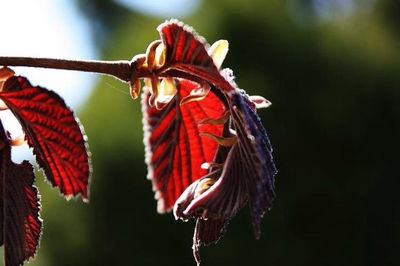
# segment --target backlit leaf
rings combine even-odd
[[[181,79],[176,81],[178,93],[174,97],[163,109],[159,110],[154,107],[150,107],[148,102],[149,96],[149,90],[146,86],[144,89],[142,105],[144,117],[143,119],[145,135],[146,153],[146,162],[148,165],[148,178],[152,180],[153,184],[153,190],[156,191],[156,197],[158,200],[158,212],[164,212],[170,210],[177,199],[181,194],[191,183],[207,173],[207,170],[201,168],[202,163],[213,161],[217,148],[217,143],[210,138],[200,136],[199,132],[207,132],[217,135],[221,135],[223,129],[223,125],[210,124],[199,124],[200,121],[209,118],[216,118],[222,116],[226,109],[212,89],[202,100],[188,102],[180,104],[182,99],[190,94],[191,91],[198,88],[199,84]]]
[[[88,186],[90,171],[89,155],[87,150],[86,139],[79,123],[74,116],[73,112],[69,109],[61,98],[55,93],[44,88],[32,86],[24,77],[11,77],[4,83],[2,92],[0,92],[0,97],[19,120],[27,136],[28,143],[33,149],[39,164],[44,170],[47,178],[53,186],[57,186],[62,194],[68,198],[81,194],[84,200],[88,200]]]
[[[229,91],[233,89],[230,83],[226,81],[224,77],[220,73],[211,56],[209,55],[207,50],[208,46],[203,38],[196,33],[195,33],[193,29],[176,20],[171,20],[162,24],[158,27],[163,43],[166,48],[165,68],[172,68],[179,71],[193,75],[203,80],[211,83],[222,90]],[[181,76],[176,72],[171,72],[171,76]],[[167,72],[163,75],[168,75],[168,70]]]

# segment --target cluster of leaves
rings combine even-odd
[[[142,102],[148,176],[152,181],[160,214],[173,210],[176,219],[187,220],[191,218],[196,220],[193,248],[195,260],[200,263],[199,246],[216,242],[225,232],[230,219],[249,201],[255,236],[260,237],[260,221],[266,210],[270,208],[274,197],[274,178],[276,170],[272,157],[272,147],[255,109],[269,106],[270,102],[259,96],[249,96],[236,86],[231,69],[220,69],[228,50],[228,42],[221,40],[209,47],[203,38],[196,34],[193,29],[176,20],[170,20],[157,27],[162,39],[151,43],[145,54],[136,56],[131,60],[132,75],[130,82],[132,98],[138,98],[141,88],[140,78],[144,79]],[[16,77],[10,69],[4,67],[0,72],[0,98],[3,102],[3,109],[9,108],[19,120],[26,135],[26,141],[33,149],[39,165],[52,185],[58,187],[67,198],[81,194],[84,200],[88,199],[88,184],[90,172],[89,154],[82,128],[72,112],[58,95],[41,87],[32,87],[24,77]],[[2,233],[0,240],[5,247],[5,265],[19,265],[34,256],[39,240],[42,222],[39,217],[39,194],[33,185],[34,177],[31,165],[26,161],[19,165],[12,162],[10,156],[11,146],[17,143],[3,128],[0,121],[1,166],[0,171],[1,180],[0,199]]]
[[[146,150],[146,162],[148,166],[148,178],[152,180],[158,203],[158,211],[162,213],[173,209],[176,219],[188,220],[190,218],[196,219],[193,248],[195,260],[200,263],[199,246],[216,242],[225,232],[229,221],[247,201],[250,205],[254,231],[256,238],[260,236],[260,221],[266,210],[270,208],[275,195],[274,190],[274,177],[277,172],[272,157],[272,149],[265,130],[256,112],[256,108],[268,107],[270,103],[261,96],[249,96],[242,90],[237,87],[231,69],[219,70],[228,50],[228,42],[223,40],[215,43],[209,48],[204,39],[196,34],[193,29],[175,20],[164,22],[158,28],[162,40],[151,43],[145,55],[136,56],[138,77],[142,72],[145,79],[145,85],[142,103]],[[134,83],[133,97],[138,94],[138,85]]]

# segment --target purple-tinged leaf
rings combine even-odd
[[[256,238],[260,237],[260,221],[266,210],[270,208],[275,197],[274,187],[275,177],[277,172],[272,155],[272,148],[268,137],[259,117],[255,111],[254,104],[242,90],[237,90],[229,94],[232,102],[231,110],[233,123],[238,136],[238,145],[242,159],[242,166],[245,173],[250,204],[252,212],[253,226]]]
[[[39,201],[40,199],[37,189],[33,184],[35,178],[32,165],[28,161],[24,161],[20,164],[16,164],[11,161],[10,148],[9,141],[6,136],[0,121],[0,142],[2,147],[0,151],[0,218],[1,244],[4,245],[4,256],[5,266],[21,265],[27,260],[34,257],[39,241],[42,226],[42,222],[39,216],[40,205]]]

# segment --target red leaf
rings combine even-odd
[[[174,97],[164,109],[158,110],[154,107],[150,107],[148,103],[149,91],[147,86],[143,95],[142,102],[144,116],[143,121],[145,134],[146,154],[146,162],[148,165],[148,178],[152,180],[153,184],[153,190],[156,191],[156,197],[158,200],[158,212],[164,212],[170,210],[177,199],[181,194],[191,183],[207,173],[207,170],[201,168],[202,163],[213,161],[217,148],[217,143],[209,137],[200,137],[199,132],[205,131],[217,135],[221,135],[223,129],[223,125],[204,124],[199,126],[199,122],[207,118],[214,118],[222,116],[225,111],[225,107],[212,90],[207,95],[203,100],[193,101],[180,105],[181,99],[188,95],[190,91],[197,88],[199,84],[185,80],[176,80],[178,93]]]
[[[244,91],[240,91],[231,93],[230,98],[232,106],[231,110],[233,121],[238,138],[238,144],[240,152],[245,160],[242,160],[243,171],[243,175],[246,179],[253,225],[255,236],[258,239],[261,233],[260,226],[261,219],[266,211],[270,208],[275,197],[275,177],[277,170],[273,160],[272,151],[272,147],[264,127],[255,109],[255,107]]]
[[[81,194],[85,201],[88,197],[88,184],[90,172],[90,165],[86,142],[86,138],[79,123],[74,116],[73,112],[68,108],[62,99],[55,93],[44,88],[38,87],[33,87],[24,77],[11,77],[4,84],[0,97],[19,120],[27,136],[29,145],[34,149],[39,165],[43,168],[47,178],[53,186],[57,186],[60,190],[67,198]]]
[[[191,74],[211,83],[223,90],[228,91],[232,90],[233,88],[230,83],[226,81],[224,77],[219,72],[212,59],[207,52],[205,40],[196,33],[195,33],[193,29],[176,20],[170,20],[160,25],[158,28],[163,42],[166,47],[166,61],[165,66],[171,68]]]
[[[35,186],[33,186],[34,178],[33,167],[28,161],[24,161],[20,164],[15,164],[11,161],[9,144],[0,121],[0,140],[3,146],[0,152],[0,157],[1,163],[0,170],[1,186],[0,192],[1,244],[4,244],[5,250],[5,265],[22,265],[24,261],[34,257],[39,241],[42,226],[42,222],[39,216],[40,205],[38,192]]]

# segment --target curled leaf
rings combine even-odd
[[[130,82],[130,94],[132,98],[133,99],[137,99],[140,93],[141,86],[140,81],[139,79],[136,79],[132,82]]]
[[[227,54],[229,49],[229,45],[228,41],[224,40],[219,40],[212,45],[208,51],[209,54],[212,58],[214,63],[219,70]]]
[[[15,74],[15,72],[11,69],[7,67],[1,67],[0,70],[0,82],[7,79]]]
[[[6,80],[10,77],[14,76],[15,72],[11,69],[7,67],[1,67],[0,70],[0,91],[2,91],[3,85],[5,80]],[[4,104],[1,100],[0,106],[0,110],[3,110],[7,108],[4,108]]]
[[[256,108],[258,109],[265,108],[269,107],[272,103],[263,97],[261,96],[255,95],[251,95],[253,96],[249,96],[249,99],[254,103]]]
[[[177,88],[174,79],[170,77],[169,77],[162,79],[159,86],[157,95],[155,99],[155,105],[157,109],[161,109],[170,102],[177,92]]]
[[[207,95],[211,88],[208,84],[204,82],[204,83],[197,88],[192,90],[191,90],[190,94],[182,99],[180,103],[182,105],[189,102],[194,101],[198,101],[204,99]]]
[[[156,58],[156,49],[161,43],[160,39],[155,41],[153,41],[148,47],[146,51],[146,61],[148,70],[152,71],[154,67],[155,66],[157,65]]]
[[[223,137],[216,135],[213,134],[208,132],[200,132],[199,135],[202,136],[206,136],[214,140],[220,145],[224,147],[229,147],[233,146],[236,141],[236,137],[235,136],[229,137]]]
[[[199,124],[225,124],[228,120],[230,117],[230,112],[228,111],[226,111],[223,115],[217,118],[207,118],[200,121]]]

